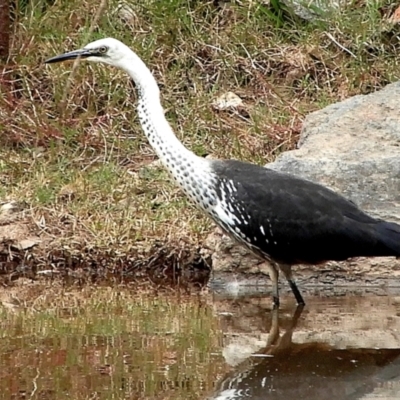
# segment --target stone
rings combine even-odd
[[[400,223],[400,81],[386,86],[383,90],[367,95],[358,95],[310,114],[305,120],[297,149],[283,153],[275,161],[265,166],[275,170],[289,173],[327,186],[353,201],[360,207],[373,216]],[[331,262],[317,266],[294,266],[295,277],[301,286],[312,285],[338,285],[361,284],[371,286],[400,286],[400,262],[394,258],[359,258],[341,262]],[[269,280],[265,276],[268,272],[267,264],[254,257],[242,246],[235,243],[217,229],[206,239],[206,246],[212,257],[214,276],[213,282],[237,281]]]
[[[23,239],[18,242],[13,246],[19,250],[27,250],[39,244],[41,242],[35,238],[36,239],[32,239],[28,238],[27,239]]]
[[[348,0],[282,0],[286,7],[299,17],[305,20],[312,21],[327,17],[332,18],[332,14],[337,14],[346,6],[352,3]]]
[[[215,99],[212,104],[213,107],[218,110],[224,110],[237,107],[242,106],[243,102],[241,98],[239,96],[232,92],[226,92]]]

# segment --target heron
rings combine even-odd
[[[298,304],[305,305],[304,300],[293,277],[292,266],[299,264],[317,265],[331,260],[340,261],[355,257],[400,256],[400,225],[370,216],[350,200],[322,185],[285,173],[276,171],[244,161],[208,159],[199,157],[183,145],[175,135],[164,114],[157,82],[149,69],[136,53],[115,38],[104,38],[90,43],[82,48],[50,58],[44,62],[48,64],[81,58],[91,62],[107,64],[123,70],[133,79],[138,92],[137,113],[145,135],[166,168],[187,197],[229,235],[262,259],[267,260],[272,287],[273,305],[279,307],[279,272],[284,275]]]

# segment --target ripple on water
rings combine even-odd
[[[268,297],[250,297],[244,295],[228,301],[226,293],[219,297],[222,325],[226,338],[223,350],[224,359],[235,368],[218,381],[217,389],[209,399],[289,399],[291,395],[301,399],[400,399],[400,293],[393,289],[390,295],[375,294],[369,290],[354,290],[341,288],[336,295],[330,291],[324,297],[324,291],[318,290],[314,294],[308,293],[304,310],[298,309],[296,313],[291,294],[282,299],[284,305],[280,312],[269,312]]]
[[[0,309],[0,399],[27,398],[88,399],[128,398],[169,399],[287,399],[294,395],[299,399],[400,399],[400,292],[383,293],[359,288],[355,291],[344,288],[333,291],[317,291],[305,293],[307,305],[304,309],[296,309],[292,295],[283,296],[281,311],[271,311],[270,293],[237,291],[228,295],[169,292],[154,294],[139,293],[132,287],[86,287],[79,289],[52,285],[35,289],[17,288],[12,291],[3,291],[0,298],[3,305]]]

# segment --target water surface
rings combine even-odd
[[[291,296],[285,297],[280,312],[272,311],[270,295],[226,297],[209,293],[170,291],[148,293],[126,286],[67,288],[53,282],[44,285],[25,282],[10,289],[3,289],[0,295],[0,399],[9,399],[287,399],[294,395],[299,399],[400,399],[400,293],[344,289],[339,292],[320,292],[306,294],[307,307],[297,310]]]

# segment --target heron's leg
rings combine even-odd
[[[272,264],[269,264],[269,272],[270,278],[272,282],[272,289],[273,303],[274,307],[279,307],[279,302],[280,304],[279,297],[278,279],[279,277],[279,270],[277,266]]]
[[[274,306],[271,312],[271,326],[267,342],[267,347],[269,347],[276,343],[279,338],[279,310],[278,308]]]
[[[290,347],[292,344],[292,339],[293,333],[297,326],[297,323],[301,315],[304,308],[304,305],[298,305],[292,318],[291,322],[286,331],[282,336],[279,341],[278,348],[283,349]]]
[[[291,267],[291,265],[283,264],[282,263],[279,267],[283,273],[289,284],[298,304],[301,305],[305,305],[305,302],[293,278]]]
[[[298,321],[301,315],[305,305],[298,305],[293,316],[290,324],[283,335],[280,338],[279,319],[278,315],[279,309],[274,307],[271,313],[271,327],[268,338],[266,347],[267,353],[265,354],[272,354],[278,351],[289,348],[292,344],[292,339],[293,333],[297,326]]]
[[[289,330],[290,328],[293,332],[297,326],[298,321],[303,311],[304,307],[305,304],[299,304],[296,309],[291,322],[290,326]]]

